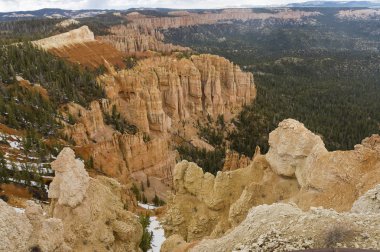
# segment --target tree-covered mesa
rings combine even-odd
[[[94,34],[99,36],[109,34],[109,28],[114,25],[122,24],[128,22],[120,16],[113,15],[113,13],[106,13],[91,17],[78,18],[79,24],[72,24],[66,27],[64,27],[57,25],[64,19],[37,18],[9,21],[4,21],[0,22],[0,44],[9,44],[17,42],[33,41],[66,32],[84,25],[87,25]]]
[[[244,70],[253,72],[258,93],[255,101],[245,107],[233,121],[235,129],[228,133],[225,140],[229,143],[231,149],[251,157],[257,144],[264,153],[268,150],[268,141],[269,133],[276,128],[279,122],[287,118],[294,118],[304,123],[307,128],[322,136],[328,150],[342,150],[351,149],[364,138],[380,132],[380,32],[377,20],[340,20],[335,16],[339,9],[317,9],[323,14],[305,22],[288,22],[283,20],[251,21],[238,21],[165,30],[166,41],[185,46],[189,46],[201,53],[209,53],[221,55],[241,66]],[[207,162],[214,157],[200,152],[191,159],[200,164]]]

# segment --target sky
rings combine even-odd
[[[71,9],[75,10],[80,9],[126,9],[134,7],[147,7],[182,8],[184,9],[189,8],[212,8],[233,7],[256,6],[281,5],[289,3],[304,2],[308,0],[231,0],[0,0],[0,12],[35,10],[45,8],[54,8]]]

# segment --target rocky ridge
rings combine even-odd
[[[137,25],[154,29],[161,29],[178,28],[184,26],[191,26],[205,24],[213,24],[219,22],[231,20],[239,20],[243,21],[252,20],[265,20],[274,19],[291,20],[301,22],[303,18],[317,16],[321,14],[318,12],[304,11],[285,9],[277,12],[269,13],[256,13],[249,9],[225,9],[220,12],[214,13],[207,12],[203,13],[194,13],[169,17],[152,17],[139,14],[140,15],[127,15],[127,19]]]
[[[89,26],[82,26],[82,27],[70,31],[65,33],[60,34],[47,38],[35,41],[33,43],[38,46],[46,50],[54,48],[57,48],[65,46],[69,46],[74,44],[83,43],[94,41],[95,41],[95,38],[93,32],[87,27]]]
[[[304,18],[320,15],[319,12],[296,11],[290,10],[284,10],[273,13],[256,13],[246,9],[227,9],[217,13],[192,13],[185,11],[177,11],[169,12],[170,17],[153,17],[144,15],[137,12],[128,13],[125,17],[129,22],[127,25],[118,25],[110,28],[110,35],[100,36],[96,38],[112,45],[120,51],[129,54],[137,54],[149,50],[164,53],[169,53],[181,51],[191,51],[189,47],[184,47],[164,42],[163,30],[173,28],[177,28],[185,26],[193,26],[205,24],[211,24],[233,20],[240,20],[244,21],[253,20],[269,20],[271,19],[286,20],[297,22],[305,22]]]
[[[131,24],[127,25],[120,25],[111,27],[110,30],[111,35],[100,36],[96,38],[114,46],[118,50],[124,53],[129,54],[135,54],[140,52],[149,51],[153,51],[165,53],[170,53],[176,51],[191,51],[191,49],[186,47],[179,46],[164,42],[164,37],[162,33],[156,29],[145,27],[141,27]]]
[[[140,132],[133,135],[127,133],[123,134],[117,131],[105,123],[104,115],[104,111],[108,112],[111,108],[108,100],[104,99],[102,102],[95,101],[90,104],[89,109],[86,109],[77,104],[69,104],[63,108],[65,114],[73,115],[76,123],[73,125],[66,124],[65,129],[65,134],[71,138],[76,144],[76,150],[88,158],[92,158],[95,167],[108,176],[118,179],[121,183],[129,183],[134,173],[143,171],[146,175],[154,177],[160,181],[161,187],[157,194],[161,198],[166,198],[166,191],[171,190],[167,185],[175,164],[175,154],[171,149],[169,145],[169,140],[167,136],[157,137],[147,141],[144,134]],[[165,189],[161,189],[163,185]]]
[[[86,26],[82,26],[82,27],[60,34],[32,42],[35,45],[54,54],[59,57],[64,58],[74,63],[77,63],[92,68],[96,68],[103,64],[105,60],[119,67],[124,67],[123,58],[124,60],[125,55],[109,44],[95,39],[94,33]],[[63,23],[63,25],[72,24],[76,24],[74,21],[69,19],[57,24],[58,25]]]
[[[342,10],[337,14],[336,15],[338,18],[348,20],[360,20],[379,19],[380,17],[380,10],[376,9],[358,9],[356,10]]]
[[[280,123],[277,129],[271,133],[269,139],[270,149],[267,155],[256,154],[251,164],[247,167],[231,171],[220,172],[215,176],[204,172],[197,165],[183,161],[175,167],[173,180],[175,193],[169,202],[166,216],[162,219],[167,235],[177,234],[183,237],[185,241],[199,240],[205,237],[218,238],[231,228],[236,226],[245,219],[249,209],[255,206],[280,202],[295,203],[301,210],[307,210],[311,207],[317,207],[332,208],[339,212],[349,211],[357,198],[375,186],[380,183],[380,135],[374,135],[365,139],[351,151],[340,151],[328,152],[325,148],[322,139],[305,128],[303,124],[291,119],[287,119]],[[371,197],[376,199],[376,195]]]
[[[312,208],[308,211],[304,212],[295,205],[281,203],[277,203],[272,205],[262,205],[252,208],[246,218],[240,225],[224,236],[215,240],[204,240],[188,251],[195,251],[199,252],[208,251],[288,251],[318,248],[329,248],[333,247],[371,249],[380,249],[380,230],[379,213],[365,212],[349,213],[351,212],[338,213],[333,210],[329,210],[321,208]]]

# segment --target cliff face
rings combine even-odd
[[[183,161],[175,167],[173,179],[175,193],[171,201],[168,202],[168,209],[163,221],[166,236],[174,234],[180,234],[185,240],[190,241],[199,240],[205,236],[218,237],[225,233],[227,230],[241,222],[245,217],[248,211],[252,206],[267,203],[272,203],[294,196],[298,191],[298,185],[296,181],[277,176],[269,167],[263,156],[257,156],[251,165],[245,168],[226,172],[219,172],[216,177],[208,173],[204,173],[197,165]]]
[[[125,70],[107,75],[100,77],[100,81],[104,86],[107,96],[127,120],[136,125],[144,132],[161,133],[167,132],[176,122],[206,115],[216,116],[220,114],[234,114],[245,104],[249,103],[255,98],[256,92],[252,74],[242,72],[239,67],[221,57],[209,55],[192,56],[189,60],[184,58],[179,60],[174,57],[156,57],[140,61],[137,67],[130,70]]]
[[[191,49],[186,47],[178,46],[168,43],[163,43],[164,37],[162,33],[155,29],[144,27],[139,27],[131,24],[129,25],[120,25],[111,27],[110,31],[113,35],[99,36],[98,39],[108,43],[114,46],[118,50],[125,53],[133,54],[150,50],[159,52],[170,53],[174,51],[190,51]]]
[[[296,203],[300,209],[306,210],[314,206],[321,206],[339,211],[345,211],[350,210],[355,200],[380,182],[380,136],[375,135],[363,140],[362,144],[355,146],[355,150],[328,152],[325,148],[321,138],[308,130],[300,123],[289,118],[280,123],[278,128],[269,135],[270,150],[266,156],[256,153],[252,162],[248,167],[226,172],[219,172],[216,177],[203,171],[194,164],[183,161],[175,167],[173,180],[175,192],[172,199],[169,203],[167,212],[164,218],[164,227],[168,235],[179,234],[187,241],[198,240],[206,236],[219,237],[229,229],[243,221],[251,207],[263,204],[270,204],[278,202],[289,202]]]
[[[112,45],[95,39],[94,34],[87,26],[82,26],[82,27],[54,36],[31,42],[37,46],[54,54],[59,57],[64,58],[74,63],[78,63],[90,67],[95,68],[101,65],[106,60],[112,64],[120,67],[124,67],[123,57],[124,59],[124,54],[113,47]]]
[[[82,26],[82,27],[72,30],[68,32],[57,35],[47,38],[32,42],[36,45],[46,50],[54,48],[58,48],[60,47],[67,46],[75,44],[88,42],[95,41],[94,35],[92,31],[87,27],[89,26]]]
[[[227,151],[223,167],[223,171],[227,171],[238,170],[236,169],[247,167],[252,161],[250,158],[233,151]]]
[[[234,20],[240,20],[244,21],[251,20],[266,20],[271,19],[292,20],[301,22],[304,17],[320,16],[320,12],[313,12],[293,10],[283,10],[271,13],[256,13],[249,9],[227,9],[217,13],[206,12],[201,14],[195,13],[187,14],[183,13],[180,15],[172,17],[150,17],[142,15],[127,15],[127,19],[137,25],[143,27],[147,27],[155,29],[162,28],[162,29],[177,28],[184,26],[189,26],[205,24],[212,24],[223,21]]]
[[[75,119],[76,123],[73,125],[66,125],[65,130],[65,134],[73,139],[77,146],[77,150],[82,153],[86,153],[92,157],[95,166],[107,175],[116,178],[122,182],[128,182],[132,174],[139,171],[144,171],[145,174],[157,177],[161,179],[163,183],[168,183],[167,179],[171,177],[172,170],[175,164],[175,153],[169,148],[169,140],[167,136],[162,136],[147,140],[141,132],[134,135],[120,133],[104,122],[104,117],[103,110],[109,112],[110,101],[104,99],[102,102],[95,101],[91,103],[88,110],[76,104],[70,104],[63,108],[64,113],[72,115]],[[164,199],[166,196],[160,194]]]
[[[63,113],[70,115],[76,120],[74,125],[66,125],[65,134],[77,143],[77,150],[88,153],[93,159],[94,165],[106,174],[124,182],[128,182],[129,178],[138,172],[142,171],[147,175],[161,179],[163,185],[169,190],[167,185],[171,184],[172,171],[174,167],[176,153],[170,148],[171,133],[176,134],[182,122],[186,121],[190,124],[197,119],[201,119],[208,114],[214,117],[222,114],[231,116],[239,111],[243,105],[249,103],[255,98],[256,90],[251,73],[245,73],[226,59],[217,56],[205,55],[193,56],[189,59],[178,59],[174,57],[157,57],[141,60],[137,66],[129,70],[116,71],[108,65],[109,73],[98,78],[99,82],[104,87],[107,99],[92,102],[87,110],[76,104],[68,104],[63,109]],[[133,135],[120,133],[104,123],[104,112],[110,113],[113,106],[128,122],[138,127],[140,133]],[[164,192],[159,191],[160,197],[165,198]],[[151,138],[147,139],[146,134],[150,134]]]
[[[62,221],[64,231],[63,236],[66,243],[71,247],[73,251],[106,251],[110,249],[114,251],[139,251],[139,245],[142,235],[142,228],[136,216],[130,212],[126,211],[125,206],[129,204],[123,197],[123,187],[113,179],[104,177],[90,178],[84,168],[84,163],[75,158],[74,151],[68,148],[64,148],[52,165],[56,175],[51,184],[49,190],[49,196],[52,200],[50,214],[54,217]]]
[[[96,38],[112,45],[120,51],[129,54],[133,54],[150,50],[159,52],[170,53],[176,51],[190,51],[190,48],[164,43],[164,36],[161,32],[161,29],[178,28],[184,26],[191,26],[205,24],[212,24],[223,21],[234,20],[240,20],[244,21],[253,20],[267,20],[271,19],[288,20],[296,22],[302,22],[303,18],[306,17],[321,15],[317,12],[295,11],[289,10],[272,13],[255,13],[250,10],[234,9],[230,9],[217,13],[207,13],[200,14],[183,11],[176,11],[168,13],[174,17],[152,17],[143,15],[136,12],[130,13],[125,17],[130,24],[111,27],[110,31],[112,35],[100,36]]]

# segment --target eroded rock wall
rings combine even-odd
[[[75,251],[109,251],[110,249],[114,251],[139,251],[139,245],[142,235],[142,228],[136,216],[124,209],[127,203],[123,198],[122,193],[123,188],[116,180],[105,177],[90,178],[84,168],[84,163],[75,158],[74,151],[68,148],[64,148],[52,165],[57,174],[50,185],[49,192],[49,196],[52,200],[50,212],[51,216],[62,220],[64,232],[63,236],[66,243]]]
[[[302,123],[291,119],[287,119],[280,123],[278,128],[269,135],[270,150],[266,156],[256,153],[251,164],[247,167],[238,169],[233,171],[219,172],[216,177],[203,171],[194,164],[184,161],[176,166],[174,173],[174,193],[163,221],[167,236],[178,233],[187,241],[199,240],[205,237],[218,237],[245,219],[250,208],[263,204],[270,204],[278,202],[284,202],[295,203],[301,210],[308,210],[312,207],[318,207],[331,208],[339,212],[349,211],[357,198],[375,186],[380,183],[380,135],[374,135],[363,140],[361,144],[356,145],[354,150],[328,152],[325,147],[320,137],[307,130]],[[377,191],[371,194],[372,201],[364,197],[359,205],[369,209],[377,209]]]
[[[111,113],[111,105],[109,100],[105,99],[101,101],[94,101],[90,105],[88,110],[76,104],[68,104],[63,109],[64,113],[72,116],[75,120],[75,124],[71,125],[67,124],[65,128],[65,134],[71,138],[76,144],[76,149],[81,153],[86,153],[88,158],[92,158],[95,167],[107,175],[117,179],[121,182],[128,183],[133,173],[142,171],[149,176],[158,177],[164,184],[170,184],[171,175],[175,164],[175,152],[171,149],[168,134],[148,139],[141,131],[135,134],[121,133],[105,123],[104,117],[104,113]]]
[[[78,44],[82,43],[95,41],[94,33],[87,27],[89,26],[83,26],[79,28],[72,30],[68,32],[60,34],[33,42],[36,45],[46,50],[54,48],[56,48],[73,45],[74,44]]]
[[[289,179],[278,176],[269,168],[268,164],[263,156],[257,155],[251,165],[245,168],[226,172],[220,172],[215,176],[209,173],[203,173],[202,169],[195,164],[183,161],[175,167],[173,179],[175,193],[172,198],[168,203],[168,208],[163,221],[166,235],[178,234],[188,241],[198,240],[206,236],[219,237],[232,227],[240,223],[245,217],[248,211],[252,206],[267,203],[273,203],[292,196],[298,192],[298,183],[293,179]]]
[[[236,114],[242,106],[254,100],[256,92],[252,74],[243,72],[236,65],[221,57],[210,55],[193,56],[189,59],[172,57],[155,57],[140,61],[137,67],[130,70],[125,70],[117,72],[110,70],[110,74],[100,77],[100,81],[104,87],[108,98],[116,105],[122,116],[135,125],[144,132],[151,133],[166,133],[177,123],[182,120],[195,119],[207,115],[216,116],[220,114]]]
[[[150,28],[146,27],[140,27],[136,25],[131,24],[129,25],[122,25],[114,26],[110,28],[110,35],[100,36],[99,35],[98,39],[114,46],[118,50],[124,53],[131,55],[141,52],[149,51],[153,51],[165,53],[170,53],[176,51],[189,51],[192,49],[185,47],[179,46],[164,42],[164,37],[162,33],[155,29]]]
[[[127,19],[137,25],[144,27],[168,29],[169,28],[178,28],[184,26],[191,26],[205,24],[212,24],[223,21],[234,20],[240,20],[244,21],[251,20],[266,20],[271,19],[292,20],[301,22],[304,17],[311,17],[320,15],[320,12],[308,11],[303,11],[286,9],[270,13],[258,13],[254,12],[250,9],[227,9],[214,13],[210,12],[200,13],[189,13],[183,16],[183,14],[171,17],[152,17],[146,16],[136,13],[131,13],[127,15]]]

